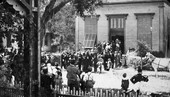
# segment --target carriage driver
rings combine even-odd
[[[139,65],[137,72],[138,70],[138,74],[135,75],[130,79],[131,81],[134,85],[134,86],[133,90],[137,92],[137,97],[139,96],[140,91],[140,87],[142,83],[141,84],[142,80],[144,82],[148,82],[148,76],[143,76],[142,74],[142,70],[140,66]]]

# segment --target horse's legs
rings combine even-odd
[[[170,71],[170,62],[169,60],[168,67],[169,73]]]
[[[158,69],[157,71],[158,67],[154,64],[152,64],[152,66],[155,72],[155,77],[158,77]]]

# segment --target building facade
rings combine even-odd
[[[123,52],[125,52],[130,48],[136,48],[137,46],[137,41],[143,41],[154,51],[162,51],[164,52],[166,56],[170,56],[170,3],[166,0],[104,0],[103,2],[103,6],[95,9],[94,15],[93,16],[86,14],[86,16],[82,18],[83,17],[77,17],[76,20],[76,46],[78,51],[78,49],[87,48],[91,48],[93,47],[95,43],[106,41],[107,42],[117,39],[121,40],[123,46]]]

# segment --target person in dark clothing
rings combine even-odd
[[[94,72],[97,72],[97,67],[98,67],[97,63],[98,61],[97,57],[97,53],[95,53],[93,57],[93,60]]]
[[[65,56],[63,52],[61,55],[61,69],[62,67],[66,68],[65,65]]]
[[[62,84],[63,82],[61,68],[59,66],[55,68],[58,70],[53,74],[52,79],[53,80],[52,85],[53,89],[55,89],[55,86],[59,86],[59,89],[62,89]]]
[[[82,59],[82,54],[80,52],[78,55],[78,62],[77,63],[80,71],[81,71]]]
[[[50,76],[48,74],[48,69],[44,69],[43,72],[45,74],[42,74],[41,79],[41,87],[43,88],[44,92],[43,92],[46,96],[44,97],[51,97],[52,91],[52,78],[50,78]]]
[[[75,66],[75,60],[73,59],[71,59],[69,60],[70,64],[67,68],[67,73],[68,85],[70,88],[70,90],[73,90],[73,86],[77,91],[79,88],[79,83],[80,85],[79,81],[79,77],[80,73],[79,69]]]
[[[139,96],[140,92],[140,85],[142,81],[144,82],[148,82],[149,81],[148,76],[143,76],[142,74],[142,70],[140,66],[138,68],[138,74],[134,75],[130,80],[134,85],[135,83],[135,88],[134,89],[137,93],[137,97]]]
[[[83,92],[85,92],[85,87],[86,89],[85,85],[86,87],[86,82],[84,81],[84,77],[87,72],[81,72],[80,77],[80,85],[81,83],[80,87]]]
[[[127,74],[125,73],[124,72],[121,84],[121,87],[125,94],[125,97],[129,96],[128,95],[127,90],[128,92],[129,84],[129,79],[127,78]]]
[[[83,62],[83,71],[86,72],[88,71],[88,67],[92,65],[92,58],[89,52],[87,51],[84,57]]]

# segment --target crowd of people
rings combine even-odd
[[[83,52],[76,52],[64,51],[61,55],[61,64],[60,64],[57,62],[52,61],[52,58],[48,55],[44,57],[42,57],[42,86],[48,93],[46,94],[51,94],[56,85],[60,87],[58,88],[62,88],[63,79],[62,78],[62,74],[61,70],[64,69],[67,71],[67,84],[70,88],[70,90],[79,90],[80,87],[82,91],[84,91],[88,92],[94,86],[95,82],[93,78],[92,72],[101,74],[100,73],[104,70],[109,71],[110,68],[117,68],[122,66],[121,63],[120,58],[121,60],[121,51],[120,47],[121,43],[119,40],[116,40],[116,42],[108,43],[103,42],[98,44],[95,49],[91,50],[87,50]],[[148,78],[143,76],[142,76],[141,72],[142,72],[140,68],[138,70],[139,74],[135,75],[134,77],[130,79],[131,82],[135,84],[135,83],[143,81],[148,81]],[[126,74],[123,74],[122,84],[121,86],[123,90],[127,93],[129,84],[128,79],[126,79]]]
[[[122,52],[120,48],[121,46],[120,47],[121,43],[120,40],[117,39],[116,42],[112,42],[108,43],[104,42],[102,43],[98,43],[92,50],[88,50],[79,52],[70,52],[66,51],[61,54],[61,66],[65,68],[66,69],[69,64],[69,58],[72,57],[75,59],[76,63],[75,63],[78,67],[80,71],[86,71],[89,66],[93,67],[94,68],[94,72],[97,72],[97,68],[102,68],[103,66],[104,70],[109,70],[110,68],[114,68],[121,67],[121,62]],[[100,64],[101,63],[103,64]]]

